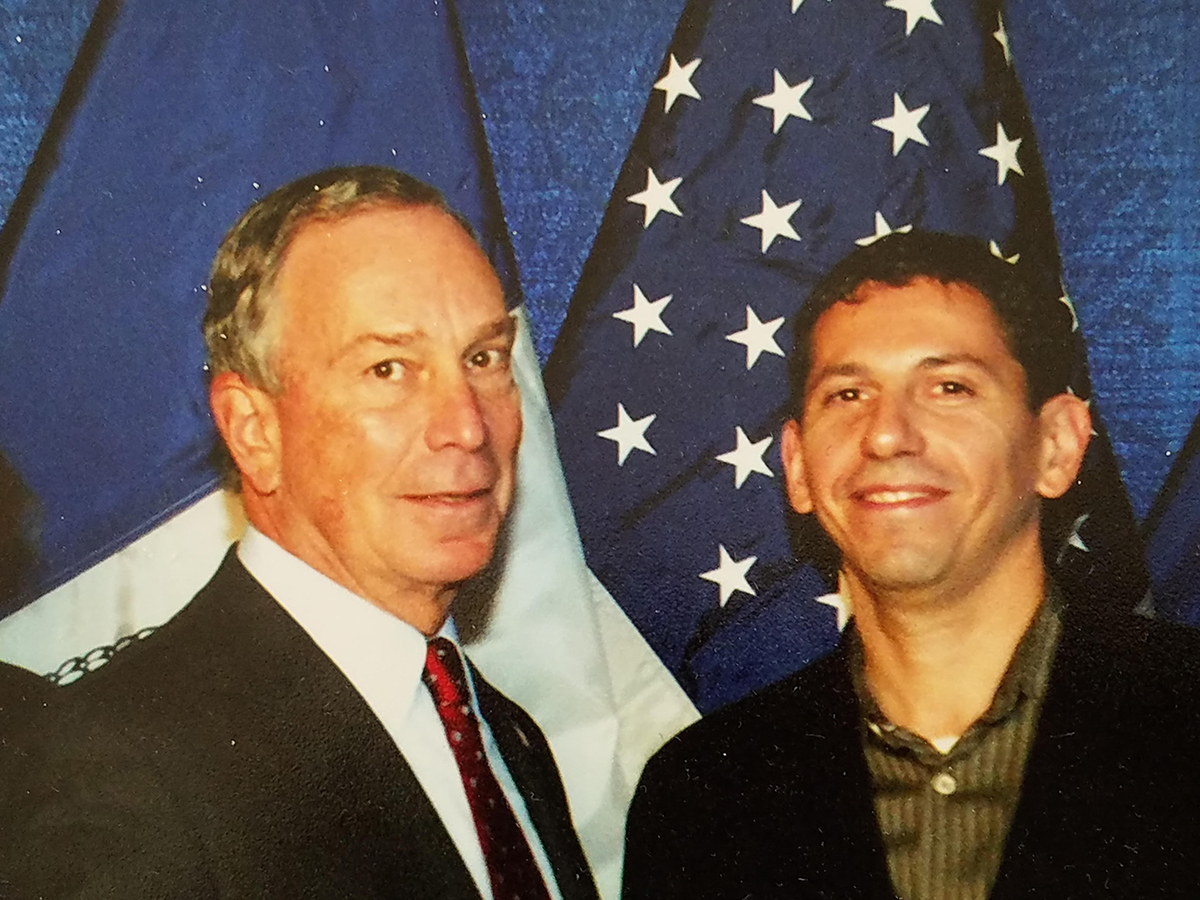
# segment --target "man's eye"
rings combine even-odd
[[[858,388],[844,388],[839,390],[831,392],[826,399],[826,404],[847,403],[854,402],[862,398],[862,391]]]
[[[399,376],[402,371],[402,367],[398,360],[386,360],[375,364],[370,370],[373,375],[378,378],[384,380],[392,379]]]
[[[494,368],[506,365],[509,361],[510,355],[508,349],[490,348],[477,351],[468,357],[467,362],[470,367],[480,369]]]
[[[965,396],[970,396],[974,394],[973,390],[960,382],[954,381],[943,381],[938,386],[938,391],[944,395]]]

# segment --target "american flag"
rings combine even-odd
[[[992,242],[993,253],[1058,280],[1059,264],[1046,186],[998,0],[693,0],[684,11],[545,374],[566,472],[589,564],[702,709],[707,711],[798,668],[832,648],[846,615],[830,584],[831,566],[811,521],[788,516],[781,481],[777,438],[785,399],[790,320],[817,278],[854,247],[911,227],[972,234]],[[1066,502],[1064,539],[1047,552],[1069,589],[1077,580],[1130,607],[1145,591],[1145,571],[1132,514],[1100,424],[1081,483]],[[1072,391],[1090,394],[1081,340]],[[1045,315],[1078,318],[1066,294]]]

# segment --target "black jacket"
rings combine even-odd
[[[231,552],[211,582],[167,626],[72,687],[39,739],[40,758],[25,776],[26,788],[6,814],[9,849],[0,851],[0,882],[13,897],[160,898],[404,898],[408,900],[478,899],[479,893],[431,803],[384,728],[342,673],[246,571]],[[573,828],[555,763],[540,731],[527,714],[476,676],[480,704],[552,863],[564,900],[595,900],[595,888]]]
[[[1200,637],[1182,628],[1068,608],[1034,742],[992,898],[1200,898]],[[668,743],[648,764],[635,795],[628,824],[624,892],[626,900],[805,898],[894,898],[873,804],[871,780],[863,752],[859,711],[845,657],[840,650],[803,671],[703,719]]]

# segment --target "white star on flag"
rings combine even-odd
[[[669,335],[674,333],[664,324],[661,317],[664,309],[673,300],[673,295],[667,295],[655,301],[649,301],[636,283],[633,287],[633,306],[612,314],[613,318],[630,323],[633,327],[633,346],[637,348],[648,332],[653,331]]]
[[[793,86],[788,84],[779,71],[775,68],[773,92],[753,99],[753,104],[772,110],[773,114],[773,132],[778,133],[790,115],[810,121],[812,116],[802,103],[802,98],[815,81],[812,77]]]
[[[889,224],[880,211],[875,212],[875,233],[855,240],[855,244],[861,247],[869,246],[883,237],[893,233],[906,233],[911,231],[913,226],[909,224],[893,229]]]
[[[993,38],[999,43],[1002,48],[1005,60],[1010,66],[1012,62],[1011,50],[1007,33],[1003,22],[1002,15],[998,15],[998,30],[992,33]]]
[[[1075,308],[1068,295],[1064,294],[1057,301],[1064,304],[1070,313],[1072,318],[1072,332],[1078,331],[1079,326],[1079,322]]]
[[[673,53],[669,58],[669,66],[668,73],[654,84],[653,89],[665,91],[665,112],[670,111],[676,99],[681,96],[686,96],[696,99],[701,99],[701,95],[692,84],[691,79],[702,59],[696,58],[681,67]]]
[[[736,429],[736,449],[714,457],[719,461],[735,467],[735,488],[739,489],[749,476],[755,471],[768,477],[773,477],[773,473],[762,457],[774,438],[770,435],[757,442],[751,442],[739,425]]]
[[[781,237],[798,241],[799,236],[790,224],[790,218],[800,206],[802,201],[798,199],[782,206],[777,206],[766,190],[761,190],[762,208],[759,213],[743,218],[740,222],[760,230],[761,234],[761,252],[765,254],[775,239]]]
[[[665,182],[660,182],[652,168],[647,169],[647,184],[644,190],[628,197],[628,202],[644,205],[644,228],[648,228],[660,211],[677,216],[683,216],[672,198],[672,194],[681,182],[682,178],[675,178]]]
[[[783,352],[773,336],[785,320],[783,316],[764,323],[760,320],[751,307],[747,304],[746,329],[725,336],[727,340],[742,344],[746,347],[746,369],[750,370],[763,352],[784,356]]]
[[[1012,171],[1019,175],[1024,174],[1017,158],[1017,151],[1023,139],[1009,139],[1002,124],[997,123],[997,136],[996,143],[980,150],[979,155],[992,159],[997,163],[997,184],[1001,185],[1005,183],[1008,171]]]
[[[989,243],[989,250],[994,257],[1005,261],[1011,264],[1015,264],[1019,261],[1020,255],[1019,253],[1007,258],[996,241],[992,240]]]
[[[656,418],[655,413],[634,421],[626,411],[623,404],[619,403],[617,408],[618,422],[615,427],[597,432],[597,436],[618,443],[618,465],[622,466],[634,448],[656,456],[656,451],[644,436],[646,431]]]
[[[849,600],[839,593],[830,593],[814,598],[816,602],[827,606],[834,610],[836,614],[836,624],[840,633],[844,630],[849,621],[851,612]]]
[[[939,25],[945,25],[934,8],[934,0],[886,0],[884,5],[888,8],[904,11],[906,15],[906,36],[910,35],[921,20],[927,20]]]
[[[700,578],[719,585],[719,603],[723,608],[733,593],[740,591],[751,596],[756,596],[755,590],[751,587],[746,578],[748,571],[757,561],[757,557],[752,556],[736,561],[731,558],[723,544],[719,546],[719,568],[700,574]]]
[[[804,2],[804,0],[791,0],[791,12],[794,14]],[[829,0],[826,1],[829,2]]]
[[[908,140],[927,146],[928,142],[919,126],[921,121],[929,111],[929,104],[911,110],[906,107],[898,93],[894,93],[894,110],[892,116],[874,120],[873,125],[892,134],[893,156],[897,156]]]

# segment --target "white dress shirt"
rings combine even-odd
[[[460,773],[432,697],[422,681],[426,652],[426,638],[419,630],[334,582],[250,526],[237,551],[245,568],[304,630],[344,674],[374,712],[409,765],[449,833],[484,900],[493,900],[487,868]],[[490,730],[479,710],[472,683],[471,704],[481,725],[483,743],[489,763],[525,835],[553,900],[562,900],[546,853]],[[453,622],[448,622],[441,634],[458,644]]]

